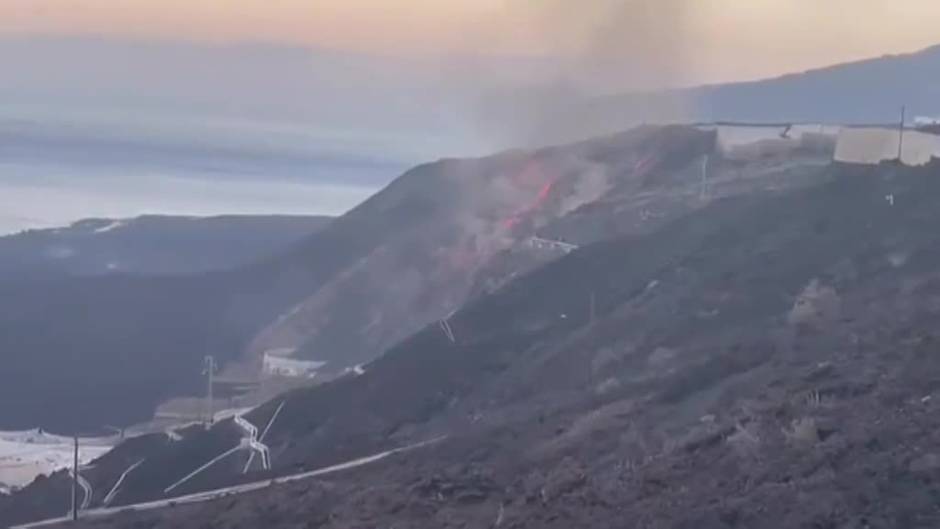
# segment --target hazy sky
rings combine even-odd
[[[26,226],[54,225],[87,216],[124,216],[142,213],[341,213],[413,164],[440,157],[484,154],[512,146],[539,145],[599,133],[593,122],[572,110],[592,97],[676,86],[759,78],[890,53],[910,52],[939,43],[940,0],[0,0],[0,133],[8,147],[0,161],[0,234]],[[652,108],[668,121],[685,109]],[[623,128],[633,123],[619,114],[612,117]]]
[[[0,33],[87,34],[222,41],[227,42],[249,40],[311,45],[397,55],[432,54],[455,52],[502,54],[565,53],[570,40],[557,36],[551,23],[544,24],[544,6],[554,5],[554,18],[579,20],[598,5],[611,6],[648,3],[658,10],[675,12],[671,22],[681,25],[688,51],[681,83],[753,78],[891,52],[910,51],[940,42],[935,23],[940,19],[940,2],[933,0],[403,0],[401,0],[1,0],[0,5]],[[665,25],[657,30],[668,34],[672,30]]]

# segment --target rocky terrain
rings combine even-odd
[[[802,185],[801,167],[829,159],[814,152],[790,153],[785,162],[771,152],[743,162],[711,157],[715,146],[710,131],[679,127],[641,127],[633,131],[545,149],[511,151],[484,158],[440,160],[408,171],[385,189],[317,233],[299,240],[288,250],[271,242],[266,259],[253,265],[231,258],[234,269],[218,270],[217,262],[190,262],[182,267],[200,272],[171,278],[103,277],[0,284],[0,351],[12,357],[11,367],[0,375],[0,428],[17,429],[41,426],[55,430],[96,429],[105,424],[129,424],[148,419],[160,401],[201,393],[198,366],[206,354],[214,355],[230,374],[258,373],[261,355],[269,349],[293,350],[297,358],[327,362],[323,374],[331,377],[374,358],[418,330],[533,269],[562,256],[576,246],[620,235],[647,233],[702,206],[708,199],[748,193],[765,185],[764,175],[787,169],[791,174],[767,184],[781,188]],[[923,79],[910,72],[929,72],[937,54],[935,48],[918,54],[867,61],[759,83],[704,88],[679,96],[712,105],[702,119],[794,119],[821,116],[829,120],[843,119],[843,113],[823,114],[793,102],[783,106],[781,92],[800,94],[797,101],[830,100],[852,110],[889,108],[880,102],[886,92],[876,81]],[[628,107],[662,108],[641,97],[639,103],[614,98],[588,105],[609,124],[592,130],[618,130],[632,121]],[[126,271],[181,268],[149,254],[145,262],[67,260],[83,272],[112,268]],[[890,99],[911,101],[912,112],[931,113],[930,100],[919,87],[930,83],[908,82],[909,92]],[[867,88],[854,99],[821,91],[826,85],[846,86],[845,78]],[[43,402],[9,405],[27,391],[26,379],[37,386]],[[81,415],[61,413],[51,402],[81,402]],[[14,266],[40,274],[49,263],[29,261]],[[212,232],[221,243],[227,257],[232,247],[226,233]],[[54,246],[54,255],[67,255],[70,250]],[[125,229],[104,232],[109,240]],[[125,389],[138,387],[142,390],[128,397]],[[55,376],[49,376],[48,365],[58,365]]]
[[[224,366],[250,372],[259,371],[261,354],[270,348],[295,349],[298,357],[326,362],[327,376],[378,357],[385,349],[430,323],[446,316],[474,296],[490,291],[531,267],[559,258],[563,253],[530,245],[529,241],[556,220],[579,211],[617,189],[644,186],[655,195],[675,195],[672,184],[644,183],[651,174],[694,166],[715,149],[714,133],[686,127],[644,127],[630,132],[571,145],[532,151],[515,151],[475,160],[444,160],[413,169],[355,209],[290,247],[249,266],[194,275],[149,277],[118,275],[0,283],[0,350],[13,352],[0,380],[0,426],[11,430],[42,426],[50,430],[95,429],[104,424],[128,424],[148,420],[155,406],[168,398],[202,393],[199,367],[205,355],[212,354]],[[700,170],[697,179],[681,180],[687,200],[678,201],[668,214],[679,214],[699,206]],[[76,402],[79,412],[53,405],[65,401]],[[21,403],[17,399],[31,391],[38,400]],[[605,230],[613,235],[622,227],[613,225]]]
[[[530,237],[551,233],[551,223],[614,193],[628,194],[644,186],[649,193],[675,195],[667,182],[644,182],[654,170],[668,173],[676,167],[686,167],[714,149],[713,134],[689,128],[644,128],[606,138],[531,152],[517,151],[482,159],[442,161],[410,172],[346,217],[379,219],[403,210],[417,218],[404,229],[386,232],[376,246],[263,331],[250,347],[255,354],[270,348],[298,348],[298,355],[334,363],[336,370],[376,358],[383,351],[427,324],[458,309],[475,293],[474,285],[501,285],[511,275],[558,258],[560,253],[528,244]],[[613,235],[620,227],[611,226],[597,236]],[[681,213],[695,206],[677,205],[670,212]],[[515,258],[505,262],[511,252]]]
[[[650,234],[613,239],[584,247],[457,312],[451,319],[456,344],[434,325],[396,346],[359,376],[291,394],[269,441],[277,472],[317,466],[447,433],[440,443],[345,473],[211,502],[84,522],[79,527],[416,527],[875,528],[936,526],[940,456],[936,451],[937,333],[931,329],[940,312],[935,200],[940,193],[936,164],[923,168],[831,166],[817,171],[811,187],[718,200]]]
[[[452,436],[438,446],[325,482],[300,484],[204,506],[119,518],[100,525],[141,523],[148,527],[214,520],[221,527],[249,527],[261,523],[297,526],[369,527],[380,521],[406,527],[502,523],[519,527],[582,525],[616,526],[627,516],[639,527],[859,527],[930,526],[934,508],[928,491],[936,457],[930,451],[932,394],[929,321],[937,309],[932,299],[931,198],[940,190],[928,179],[935,167],[916,173],[887,167],[875,170],[831,169],[820,175],[820,187],[763,198],[725,200],[667,227],[655,237],[631,238],[593,245],[516,283],[454,316],[455,335],[471,337],[452,345],[433,327],[392,351],[362,376],[291,396],[283,418],[275,460],[281,469],[322,464],[444,431]],[[584,294],[603,284],[592,323]]]
[[[689,128],[633,131],[656,146],[677,145],[679,151],[646,173],[634,166],[598,199],[543,222],[536,234],[567,239],[576,248],[541,260],[519,256],[541,248],[525,243],[499,251],[489,262],[494,281],[480,282],[470,304],[448,317],[449,335],[437,321],[396,345],[358,376],[349,375],[324,386],[292,392],[245,416],[260,428],[284,404],[265,441],[272,453],[273,470],[243,473],[249,452],[237,453],[172,493],[178,494],[325,466],[445,434],[450,437],[439,445],[407,456],[410,463],[357,470],[399,496],[404,482],[439,473],[447,491],[466,478],[487,490],[468,512],[453,506],[455,519],[492,510],[509,501],[521,502],[515,511],[504,505],[505,515],[529,516],[527,509],[545,510],[545,498],[529,498],[536,485],[516,482],[522,476],[544,488],[554,472],[596,475],[605,488],[616,480],[638,479],[633,472],[681,454],[686,442],[712,450],[765,435],[773,450],[788,448],[791,429],[827,430],[823,418],[773,406],[814,406],[827,392],[798,380],[845,351],[838,346],[848,332],[845,299],[854,299],[858,330],[873,331],[867,304],[880,273],[902,274],[932,239],[929,230],[913,231],[909,222],[930,223],[929,196],[936,191],[924,176],[937,170],[863,169],[834,165],[814,155],[770,156],[748,161],[727,161],[705,143],[704,153],[687,140],[701,134]],[[113,506],[164,497],[164,490],[194,469],[240,443],[231,421],[186,440],[136,452],[131,459],[145,460],[127,480]],[[382,521],[429,523],[426,519],[380,509],[385,499],[365,508],[347,502],[362,495],[340,493],[341,502],[324,509]],[[127,468],[129,459],[112,458],[99,461],[88,475],[97,490],[107,491]],[[234,506],[269,502],[266,495],[232,500]],[[433,492],[422,514],[452,493]],[[621,491],[604,489],[609,504],[617,503]],[[16,507],[29,491],[7,503]],[[577,491],[592,486],[577,480]],[[702,187],[703,160],[708,186]],[[896,207],[884,199],[894,194]]]

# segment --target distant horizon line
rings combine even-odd
[[[514,52],[470,51],[454,51],[416,53],[412,51],[405,53],[396,53],[358,50],[320,44],[280,41],[262,38],[216,39],[183,38],[152,35],[147,36],[113,35],[91,32],[52,33],[48,32],[0,32],[0,45],[9,42],[51,42],[126,43],[172,47],[193,47],[219,51],[237,51],[241,49],[261,51],[304,53],[388,60],[411,66],[428,65],[443,59],[490,59],[508,63],[522,61],[549,65],[555,61],[563,59],[565,55]],[[758,75],[712,81],[695,81],[651,89],[643,89],[597,94],[597,97],[704,89],[735,84],[767,81],[824,70],[831,68],[888,58],[910,56],[928,52],[940,48],[940,37],[938,43],[895,52],[888,52],[835,62],[826,63],[801,69],[784,70],[778,73]]]

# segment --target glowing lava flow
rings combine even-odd
[[[545,184],[538,193],[534,202],[527,207],[504,220],[503,225],[505,229],[510,230],[516,226],[527,216],[532,212],[540,208],[548,198],[556,182],[552,181]]]

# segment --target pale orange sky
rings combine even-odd
[[[572,10],[572,14],[593,2],[612,4],[618,0],[0,0],[0,34],[89,34],[233,42],[248,40],[320,46],[390,54],[433,54],[445,52],[524,53],[557,53],[565,40],[545,31],[545,26],[533,16],[532,5],[555,2],[555,11]],[[940,42],[940,0],[662,0],[682,3],[687,67],[691,81],[702,82],[754,78],[887,53],[911,51]]]

